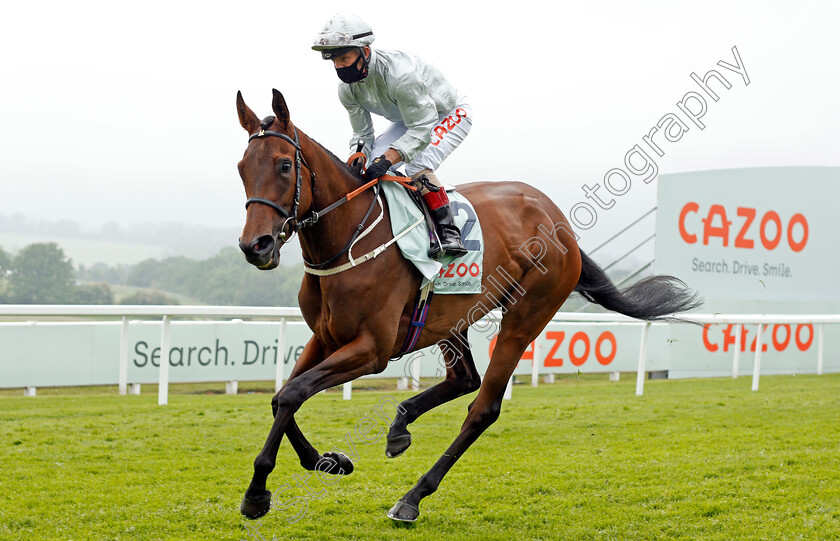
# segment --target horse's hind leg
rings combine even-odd
[[[400,521],[415,521],[419,515],[419,504],[422,499],[436,491],[442,479],[460,457],[499,416],[505,388],[516,366],[529,343],[534,340],[551,319],[559,306],[568,296],[575,284],[567,280],[559,283],[542,280],[537,274],[532,274],[531,279],[522,280],[522,287],[528,292],[528,296],[521,299],[514,305],[510,306],[501,323],[501,330],[478,394],[471,406],[458,436],[432,468],[400,499],[388,513],[389,518]],[[555,303],[544,301],[553,298]]]
[[[393,458],[402,454],[411,444],[411,436],[406,426],[413,422],[419,417],[428,411],[442,404],[479,389],[481,378],[476,368],[469,348],[465,347],[467,336],[466,330],[461,333],[462,340],[457,350],[444,346],[440,346],[446,365],[446,379],[424,391],[402,402],[397,409],[397,413],[389,431],[387,438],[386,456]]]
[[[504,325],[489,366],[476,399],[473,403],[457,437],[435,464],[392,508],[388,513],[389,518],[400,521],[413,521],[418,518],[420,500],[436,491],[442,479],[460,457],[499,416],[504,392],[508,381],[531,338],[513,339],[505,336]]]

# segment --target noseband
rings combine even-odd
[[[315,174],[303,160],[297,130],[294,130],[294,140],[282,132],[268,131],[261,127],[260,131],[250,136],[248,140],[249,145],[252,140],[264,137],[277,137],[283,139],[295,147],[295,158],[296,180],[293,203],[290,212],[273,201],[259,197],[252,197],[247,200],[245,204],[246,211],[250,205],[255,203],[265,205],[273,209],[286,219],[282,227],[279,235],[281,240],[286,241],[290,240],[296,231],[309,224],[306,221],[302,222],[298,219],[297,215],[300,199],[302,180],[302,165],[304,165],[310,170],[311,180],[314,186],[315,178]],[[288,239],[286,237],[286,226],[291,222],[292,232]]]

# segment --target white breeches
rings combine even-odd
[[[472,123],[472,110],[463,98],[454,109],[440,115],[438,124],[432,129],[430,144],[411,161],[405,165],[405,174],[410,177],[425,169],[436,170],[441,164],[463,141],[469,133]],[[402,136],[408,130],[402,122],[394,122],[384,132],[375,139],[371,152],[371,158],[384,154],[391,144]],[[402,161],[392,165],[394,171],[404,163]]]

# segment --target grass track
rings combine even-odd
[[[274,503],[279,505],[257,523],[240,518],[238,505],[271,422],[269,394],[238,395],[172,394],[169,406],[157,407],[155,393],[144,387],[144,395],[122,397],[97,389],[28,398],[0,396],[0,539],[417,539],[840,539],[840,375],[763,377],[760,392],[751,392],[748,378],[646,381],[645,396],[636,398],[633,377],[618,383],[592,378],[570,379],[533,389],[517,385],[500,418],[461,459],[435,494],[423,500],[420,520],[412,527],[400,527],[384,517],[388,509],[435,461],[458,431],[471,397],[465,397],[427,414],[411,427],[415,442],[403,457],[391,461],[384,456],[384,441],[363,444],[352,430],[384,398],[404,399],[412,393],[389,391],[356,392],[349,403],[335,392],[314,396],[297,415],[302,430],[322,452],[336,446],[347,448],[342,438],[349,433],[357,443],[356,472],[328,487],[312,476],[307,483],[318,498],[308,496],[300,481],[304,475],[290,446],[284,441],[268,488],[289,487]]]

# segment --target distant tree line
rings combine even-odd
[[[14,255],[7,253],[0,246],[0,304],[114,304],[117,299],[120,304],[178,304],[180,298],[183,302],[216,305],[279,306],[297,306],[297,295],[304,271],[301,264],[263,272],[246,263],[240,252],[232,247],[223,248],[214,256],[204,259],[194,259],[181,256],[158,259],[148,259],[136,264],[111,266],[101,263],[88,267],[80,265],[76,269],[57,243],[38,243],[27,246]],[[574,295],[564,306],[564,310],[577,310],[587,303]],[[618,269],[612,278],[616,281],[631,271]],[[125,290],[130,288],[132,292],[126,296]],[[115,289],[123,294],[117,296]]]
[[[56,243],[38,243],[27,246],[14,256],[0,249],[0,303],[13,304],[113,304],[115,300],[114,287],[129,286],[139,290],[119,300],[123,304],[169,304],[178,303],[171,296],[178,296],[197,303],[219,305],[297,306],[297,294],[303,274],[302,266],[281,267],[271,272],[262,272],[249,265],[235,248],[224,248],[214,256],[200,260],[183,257],[173,257],[160,260],[149,259],[134,265],[109,266],[104,264],[74,268],[72,262]]]
[[[73,220],[40,220],[30,219],[20,213],[8,215],[0,213],[0,232],[16,234],[35,234],[57,239],[69,238],[98,240],[107,242],[136,243],[164,248],[163,254],[181,254],[197,258],[208,257],[216,253],[220,246],[230,246],[232,240],[238,238],[239,228],[215,228],[175,223],[145,223],[126,226],[111,222],[106,223],[96,230],[88,230]]]
[[[72,262],[66,257],[60,247],[54,243],[30,244],[13,257],[0,248],[0,302],[20,304],[108,304],[113,303],[113,292],[107,284],[98,284],[82,285],[77,284]]]

